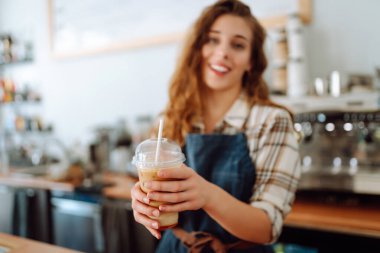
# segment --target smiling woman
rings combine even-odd
[[[300,174],[298,145],[292,124],[292,117],[285,108],[272,102],[263,75],[267,63],[263,47],[265,39],[265,30],[251,13],[250,8],[239,0],[220,0],[206,8],[194,24],[185,42],[184,48],[171,81],[169,91],[169,101],[163,113],[166,123],[163,136],[176,141],[181,145],[186,156],[186,164],[179,169],[163,168],[156,173],[160,177],[144,184],[145,193],[141,189],[140,183],[136,183],[131,192],[135,220],[142,224],[157,238],[161,238],[161,224],[154,218],[169,212],[180,212],[178,227],[164,233],[157,252],[236,252],[273,252],[268,244],[277,240],[281,232],[284,219],[291,209],[297,184]],[[149,202],[159,202],[166,203],[155,207],[150,206]]]

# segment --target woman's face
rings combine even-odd
[[[251,29],[243,18],[237,16],[225,14],[219,17],[213,24],[208,34],[208,39],[202,48],[202,68],[203,80],[208,88],[214,91],[225,91],[240,90],[242,86],[242,79],[244,72],[250,69],[250,61],[252,36],[253,36]]]

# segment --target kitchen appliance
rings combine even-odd
[[[95,129],[95,140],[89,147],[90,163],[93,168],[90,173],[98,174],[109,170],[117,172],[126,173],[129,159],[130,161],[130,148],[132,144],[132,137],[127,126],[126,122],[123,120],[119,120],[115,126],[106,127],[106,126],[99,127]]]
[[[101,223],[101,207],[100,203],[101,199],[100,195],[75,193],[66,193],[55,191],[53,191],[51,200],[53,225],[53,243],[60,246],[91,253],[99,253],[104,252],[104,242]]]
[[[300,113],[296,114],[295,121],[295,128],[299,131],[303,133],[303,139],[300,145],[300,150],[302,166],[302,177],[300,182],[299,189],[317,189],[350,191],[355,193],[372,194],[380,194],[380,110],[370,111],[343,111],[320,111]]]

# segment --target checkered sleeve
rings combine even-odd
[[[264,210],[268,215],[272,223],[272,242],[276,241],[280,235],[285,217],[291,210],[291,206],[294,200],[296,188],[300,177],[300,162],[297,139],[292,125],[292,121],[288,112],[281,109],[267,107],[259,108],[254,108],[251,114],[251,128],[249,129],[248,140],[252,159],[256,167],[257,176],[251,201],[251,205]]]

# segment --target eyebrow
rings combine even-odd
[[[242,35],[238,34],[234,35],[235,38],[240,38],[244,40],[249,41],[248,38]],[[221,32],[217,30],[212,30],[208,33],[215,33],[220,34]]]

